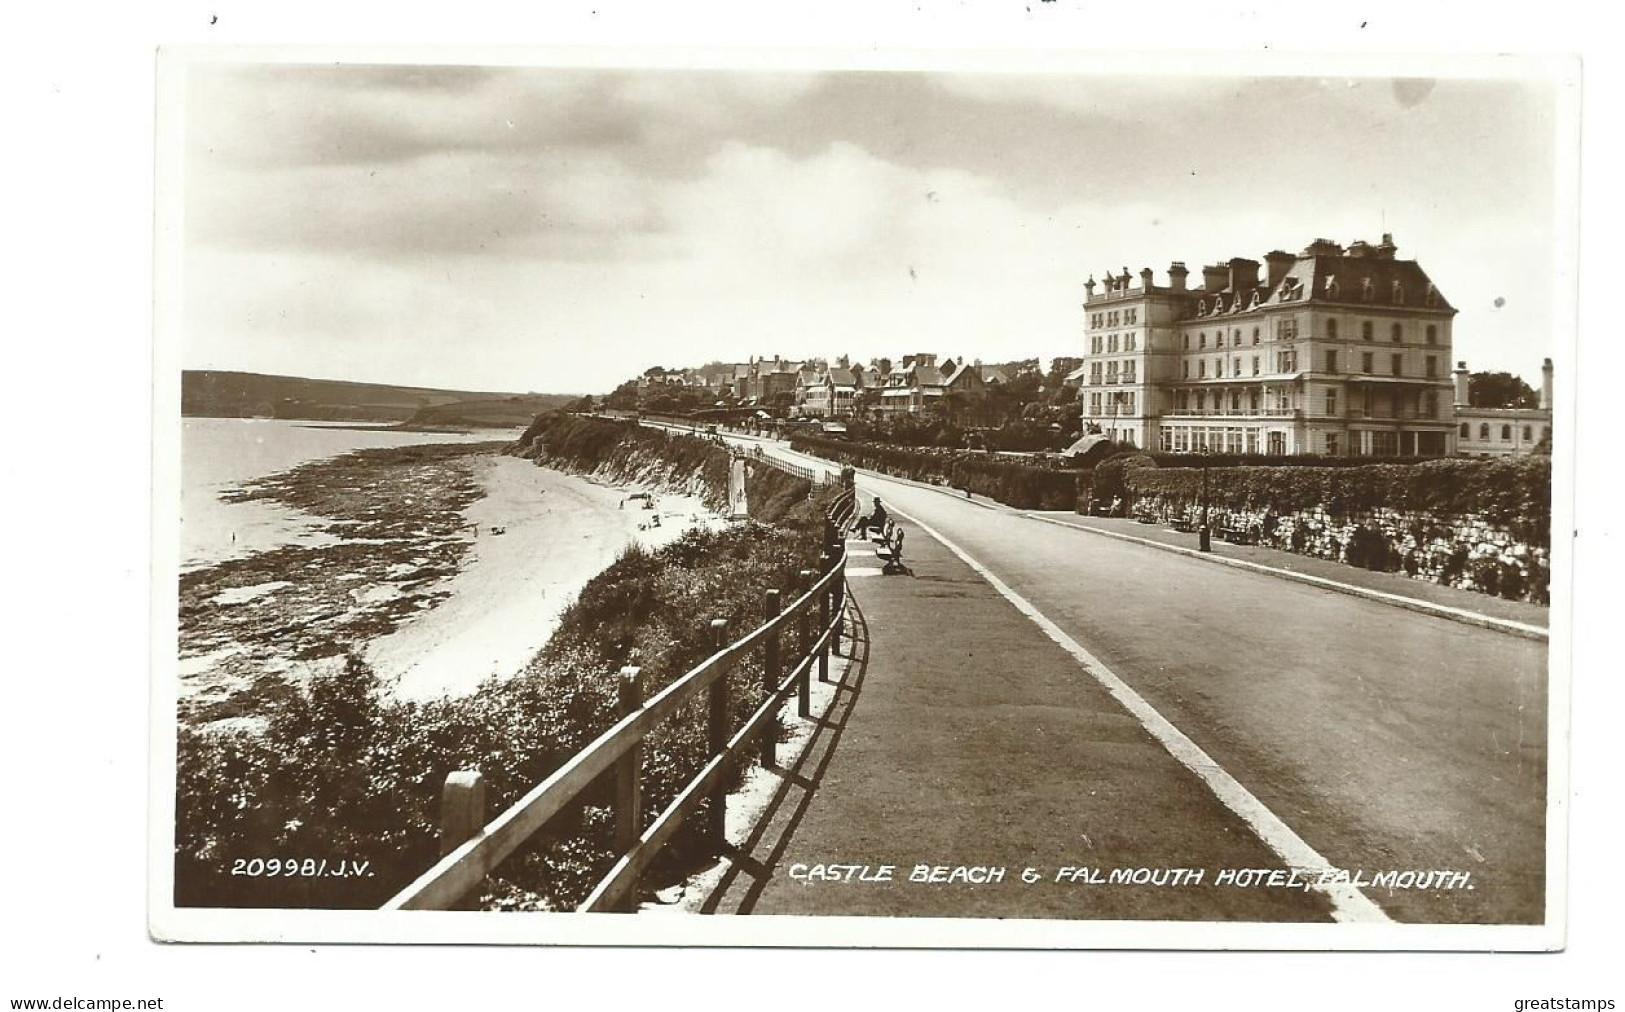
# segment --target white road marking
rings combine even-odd
[[[1388,917],[1371,899],[1347,883],[1318,885],[1321,874],[1339,870],[1309,845],[1298,834],[1103,663],[968,553],[916,517],[892,506],[893,511],[910,520],[972,568],[1000,594],[1069,654],[1155,737],[1172,756],[1204,782],[1221,803],[1245,821],[1262,842],[1289,867],[1317,880],[1311,889],[1324,893],[1331,903],[1333,916],[1338,922],[1365,923],[1392,923]]]

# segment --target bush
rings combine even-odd
[[[1269,508],[1285,513],[1320,507],[1334,514],[1362,513],[1381,508],[1438,515],[1479,517],[1530,544],[1547,545],[1550,532],[1550,460],[1540,457],[1432,461],[1413,464],[1366,464],[1355,466],[1210,467],[1209,498],[1214,505],[1249,510]],[[1202,492],[1200,468],[1140,469],[1124,476],[1125,486],[1135,495],[1196,500]]]
[[[1074,509],[1078,495],[1078,473],[1057,467],[1013,462],[983,454],[952,451],[930,452],[875,445],[846,443],[799,435],[790,441],[793,449],[829,459],[890,474],[980,494],[1020,509]]]

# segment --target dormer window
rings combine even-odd
[[[1325,281],[1324,288],[1326,296],[1331,299],[1336,299],[1339,295],[1339,286],[1337,281],[1335,275],[1328,275]]]
[[[1436,307],[1439,300],[1438,292],[1435,286],[1430,282],[1427,290],[1425,302],[1428,307]]]
[[[1405,302],[1405,295],[1403,286],[1400,281],[1395,280],[1392,285],[1392,301],[1394,305],[1404,306]]]
[[[1362,280],[1362,300],[1368,303],[1373,302],[1375,298],[1375,289],[1371,278],[1367,277]]]

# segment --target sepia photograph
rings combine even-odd
[[[1573,495],[1579,66],[1577,59],[1500,56],[936,55],[603,53],[358,47],[169,47],[158,54],[149,928],[159,940],[946,947],[1552,950],[1564,946],[1570,574]]]

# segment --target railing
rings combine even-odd
[[[748,451],[752,460],[767,465],[791,475],[808,481],[815,486],[832,484],[836,480],[827,469],[817,469],[787,461],[766,453],[758,446]]]
[[[801,571],[811,585],[789,608],[780,609],[780,591],[766,591],[765,622],[740,640],[726,643],[726,621],[714,619],[707,631],[716,650],[711,656],[650,699],[644,700],[639,668],[624,668],[620,673],[621,719],[495,819],[486,823],[484,785],[478,771],[456,771],[444,783],[441,810],[441,860],[386,903],[383,910],[457,909],[487,875],[602,776],[613,771],[616,780],[614,845],[618,859],[580,907],[580,911],[629,911],[636,908],[639,879],[659,851],[704,804],[714,840],[723,841],[728,771],[745,743],[758,738],[764,765],[776,764],[776,714],[792,693],[798,696],[799,717],[810,720],[810,674],[816,664],[820,681],[828,681],[830,652],[839,654],[841,621],[845,603],[845,554],[843,533],[856,508],[850,489],[842,493],[827,512],[825,572]],[[704,690],[708,693],[709,762],[647,827],[642,825],[641,776],[643,740],[653,729]],[[763,701],[739,729],[729,728],[730,672],[751,650],[764,651]],[[794,627],[801,657],[788,665],[781,652],[784,631]]]

